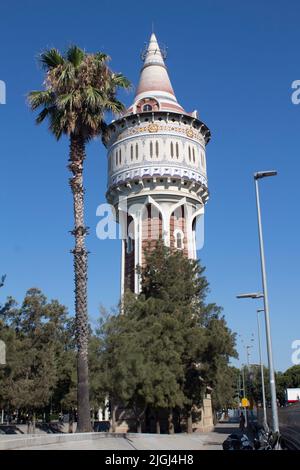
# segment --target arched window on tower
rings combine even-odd
[[[133,146],[131,143],[130,152],[131,162],[133,159]]]
[[[177,160],[179,157],[179,145],[177,141],[176,143],[176,154]]]
[[[153,143],[154,142],[150,141],[150,157],[152,160],[153,156]]]
[[[156,156],[158,159],[159,155],[159,143],[160,142],[156,141]]]
[[[176,229],[174,232],[174,234],[175,248],[180,249],[182,250],[184,247],[183,241],[184,239],[184,235],[182,231],[183,230]]]
[[[170,143],[170,148],[171,158],[173,158],[174,154],[173,142]]]
[[[121,149],[119,151],[119,164],[121,165],[122,160]]]
[[[136,150],[135,148],[136,152],[136,160],[138,160],[138,143],[136,143]]]
[[[192,150],[193,156],[193,161],[195,164],[195,149],[193,146]]]
[[[152,111],[152,106],[149,104],[145,104],[143,107],[143,111],[145,112],[150,111]]]
[[[191,161],[191,148],[189,145],[188,150],[189,161]]]
[[[128,235],[127,242],[127,252],[128,254],[132,253],[133,249],[133,240],[130,235]]]
[[[118,151],[115,151],[115,166],[119,165],[118,164]]]

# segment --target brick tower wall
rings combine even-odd
[[[161,214],[156,210],[158,209],[151,207],[149,204],[146,209],[146,213],[144,214],[142,226],[142,267],[145,263],[145,251],[149,249],[155,249],[158,240],[162,238],[162,221]]]

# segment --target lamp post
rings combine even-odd
[[[260,366],[261,367],[262,387],[263,406],[264,416],[264,423],[265,427],[268,427],[266,409],[265,389],[264,384],[264,375],[262,358],[261,349],[261,340],[260,329],[259,316],[258,318],[259,312],[263,312],[266,310],[262,309],[258,309],[257,312],[258,331],[259,343]],[[251,292],[253,293],[240,294],[236,296],[238,299],[245,298],[250,298],[255,299],[264,298],[264,294],[257,292]],[[276,410],[277,412],[277,408],[276,406]],[[273,422],[274,424],[274,420],[273,418]]]
[[[241,342],[242,342],[244,349],[245,347],[246,363],[243,365],[242,363],[242,368],[243,388],[243,398],[246,398],[247,395],[246,390],[245,373],[245,369],[247,366],[247,376],[249,376],[250,370],[249,365],[250,367],[249,360],[250,354],[249,350],[254,346],[250,345],[246,345],[243,339],[244,338],[241,338]],[[245,415],[245,425],[247,428],[248,417],[247,408],[245,405],[244,409]],[[253,341],[253,339],[250,340]]]
[[[256,193],[257,214],[258,222],[259,242],[260,248],[261,270],[262,275],[263,297],[264,302],[265,322],[266,329],[267,351],[268,355],[269,377],[271,397],[273,432],[279,432],[279,427],[277,403],[275,379],[272,346],[270,326],[269,307],[267,287],[266,273],[264,249],[262,227],[258,181],[263,178],[277,175],[277,171],[261,171],[254,174],[255,187]]]
[[[267,420],[266,405],[265,389],[264,378],[264,368],[262,358],[261,336],[260,329],[260,323],[259,314],[260,312],[264,312],[264,309],[257,309],[257,315],[258,333],[259,353],[260,364],[261,372],[262,392],[263,409],[264,421],[263,419],[264,427],[268,428]]]
[[[243,388],[243,397],[245,400],[246,396],[245,381],[245,366],[242,365],[242,372]],[[244,409],[245,417],[245,427],[247,427],[247,420],[248,422],[247,415],[247,409],[245,405]]]

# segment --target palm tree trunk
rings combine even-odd
[[[87,229],[84,223],[84,199],[83,176],[83,164],[85,157],[85,140],[80,136],[76,136],[72,135],[70,139],[70,157],[68,167],[73,174],[69,181],[73,196],[73,203],[75,227],[71,233],[75,236],[75,247],[72,251],[74,258],[75,290],[76,335],[77,351],[77,408],[78,415],[77,432],[87,432],[91,431],[89,396],[88,367],[88,339],[89,333],[88,324],[87,301],[87,251],[85,247],[85,237],[87,233]]]

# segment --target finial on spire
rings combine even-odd
[[[154,32],[154,21],[152,21],[152,35]]]

